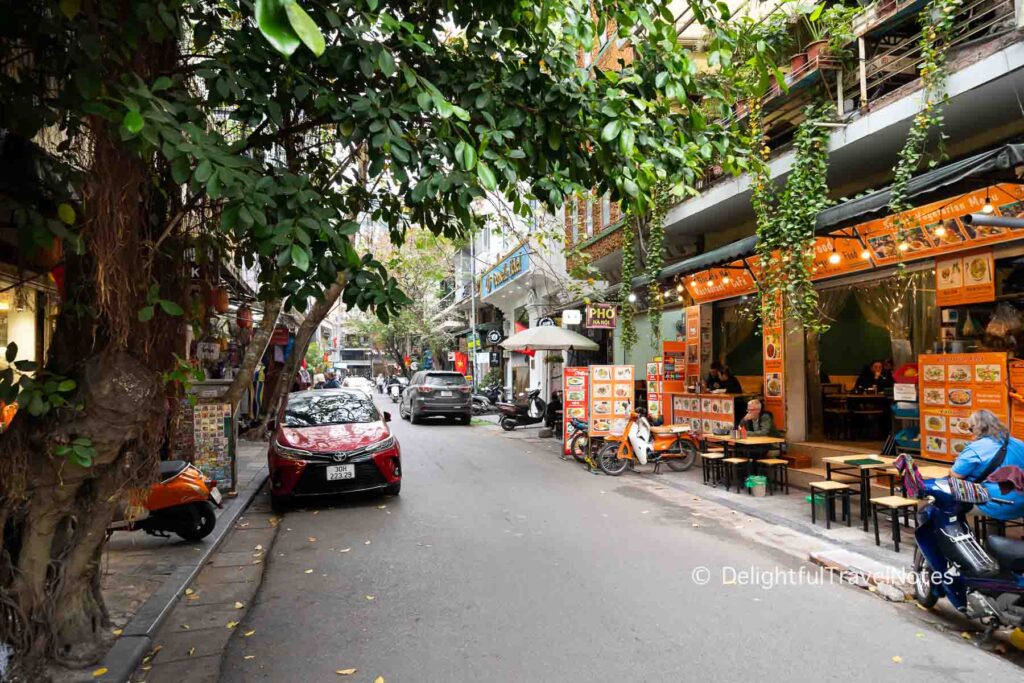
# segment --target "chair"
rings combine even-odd
[[[875,536],[876,546],[880,546],[879,512],[888,513],[890,517],[892,528],[892,536],[895,551],[899,553],[899,546],[901,539],[899,516],[902,510],[905,521],[910,517],[914,518],[916,524],[916,515],[909,515],[910,510],[916,512],[918,505],[918,501],[900,496],[886,496],[884,497],[871,499],[872,516],[875,528]]]
[[[844,439],[848,437],[849,431],[849,408],[846,400],[836,396],[842,393],[842,384],[822,384],[823,421],[826,434],[829,438]]]
[[[717,487],[718,483],[723,480],[725,475],[722,461],[725,457],[723,453],[719,452],[706,452],[700,454],[702,466],[703,484]]]
[[[733,482],[736,485],[737,493],[741,493],[743,486],[743,476],[746,472],[750,463],[750,459],[741,457],[730,457],[721,459],[725,474],[726,490],[729,491]]]
[[[783,490],[786,495],[789,495],[788,482],[788,467],[789,461],[781,458],[767,458],[755,461],[755,468],[759,471],[763,470],[768,482],[768,494],[773,496],[776,488]]]
[[[816,511],[815,498],[819,493],[824,496],[826,504],[825,516],[827,529],[831,528],[831,521],[835,516],[834,504],[836,494],[841,497],[842,518],[850,527],[852,522],[851,505],[851,487],[847,484],[832,480],[824,480],[820,481],[810,482],[809,486],[811,490],[812,524],[816,524]]]

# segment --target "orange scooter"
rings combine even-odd
[[[662,427],[652,427],[647,420],[643,409],[631,412],[623,434],[607,436],[597,455],[598,467],[608,475],[617,476],[637,462],[644,464],[651,462],[655,464],[654,473],[658,472],[663,461],[674,471],[684,471],[693,466],[698,450],[698,441],[689,424],[670,425]]]
[[[108,534],[121,530],[131,531],[142,530],[151,535],[168,537],[171,532],[189,541],[200,540],[212,532],[216,524],[216,516],[214,506],[221,507],[222,496],[215,480],[207,480],[198,468],[184,461],[165,461],[160,463],[160,481],[145,491],[136,491],[131,494],[128,503],[119,509],[117,517],[108,529]]]

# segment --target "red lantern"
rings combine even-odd
[[[236,321],[237,325],[240,329],[248,329],[252,327],[253,323],[253,318],[252,311],[248,304],[244,304],[238,308]]]
[[[227,313],[229,309],[229,295],[227,289],[224,287],[216,287],[211,290],[211,296],[213,300],[213,307],[219,314]]]

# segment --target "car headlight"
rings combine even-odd
[[[375,453],[389,449],[395,446],[396,442],[394,436],[390,436],[385,439],[368,447],[365,451],[365,453]]]
[[[279,443],[275,443],[275,451],[278,457],[286,460],[299,461],[306,461],[312,459],[312,453],[306,450],[293,448],[284,446]]]

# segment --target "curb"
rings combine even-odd
[[[218,519],[216,527],[202,554],[197,557],[194,565],[181,567],[173,572],[159,589],[150,596],[123,630],[122,634],[94,669],[106,668],[106,672],[99,677],[87,672],[81,680],[105,683],[127,683],[151,648],[153,636],[163,623],[187,587],[192,583],[207,561],[220,546],[239,518],[263,488],[270,475],[261,473],[250,479],[250,483],[257,479],[257,484],[246,487]]]

